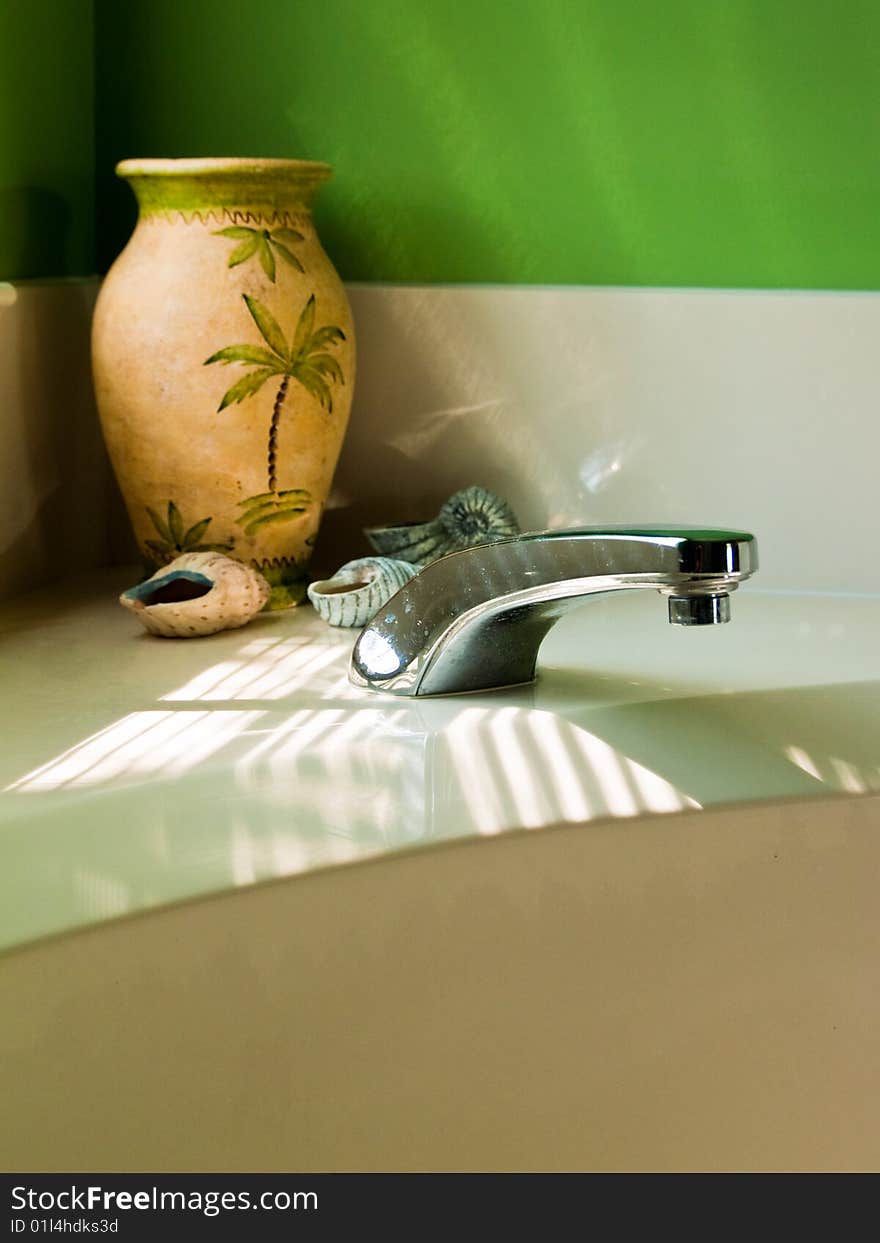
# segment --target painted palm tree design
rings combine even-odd
[[[270,377],[281,377],[270,422],[267,455],[268,492],[259,498],[264,500],[277,492],[277,444],[279,421],[292,378],[332,413],[332,387],[333,383],[344,384],[344,376],[338,361],[329,351],[346,339],[339,326],[327,325],[315,329],[316,304],[314,294],[309,297],[301,313],[289,345],[275,317],[263,303],[245,294],[243,300],[267,348],[246,343],[225,347],[209,357],[205,363],[241,364],[255,368],[232,385],[224,394],[218,407],[219,412],[256,394]]]
[[[232,542],[216,543],[203,543],[202,539],[213,519],[209,517],[200,520],[187,528],[178,507],[173,500],[169,500],[167,508],[167,517],[163,517],[150,507],[146,507],[147,514],[160,539],[156,540],[146,540],[145,543],[157,565],[161,566],[168,563],[184,553],[212,551],[221,552],[230,552],[233,546]]]
[[[272,491],[253,496],[239,503],[238,507],[241,511],[236,521],[243,529],[246,535],[251,536],[260,528],[271,523],[286,522],[307,511],[311,504],[311,494],[305,489],[290,489],[279,491]]]
[[[237,244],[229,255],[228,268],[235,267],[256,255],[263,270],[274,284],[276,277],[276,254],[287,264],[302,273],[306,270],[290,247],[305,240],[304,235],[294,229],[286,228],[271,230],[239,226],[231,226],[215,232],[214,236],[221,236],[236,240]]]

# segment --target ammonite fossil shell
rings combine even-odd
[[[380,555],[423,565],[448,553],[520,534],[519,522],[507,502],[495,494],[479,486],[471,486],[453,494],[443,505],[436,519],[426,522],[367,528],[364,535]]]

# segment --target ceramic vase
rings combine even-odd
[[[289,160],[144,160],[125,160],[116,170],[133,188],[139,207],[138,223],[129,242],[104,281],[93,321],[93,362],[96,396],[106,443],[146,568],[152,572],[185,553],[217,550],[255,567],[273,589],[268,607],[286,607],[304,598],[309,558],[344,437],[354,386],[355,348],[351,314],[341,281],[317,238],[311,212],[314,195],[332,171],[326,164]]]

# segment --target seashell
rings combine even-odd
[[[471,486],[452,495],[441,508],[438,517],[439,523],[455,543],[457,550],[518,535],[521,530],[517,519],[508,503],[497,495],[478,486]]]
[[[367,557],[351,561],[342,566],[330,579],[313,582],[308,588],[308,596],[319,615],[331,625],[343,627],[360,627],[366,624],[383,605],[408,581],[418,573],[418,568],[409,562],[385,557]]]
[[[448,536],[437,520],[424,523],[409,523],[393,526],[365,528],[364,533],[369,543],[381,556],[404,561],[416,565],[424,565],[450,551]]]
[[[244,626],[262,609],[269,599],[271,588],[264,578],[252,568],[219,553],[195,552],[179,556],[148,579],[123,593],[119,598],[120,603],[132,612],[149,632],[166,637],[192,638]]]
[[[471,486],[453,494],[442,506],[436,519],[428,522],[366,528],[364,533],[372,546],[382,555],[420,565],[424,565],[448,553],[517,535],[521,529],[512,509],[501,497],[479,486]]]

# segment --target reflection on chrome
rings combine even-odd
[[[400,659],[393,646],[383,635],[375,632],[368,632],[364,637],[363,648],[364,656],[378,673],[384,676],[390,676],[398,672],[400,668]]]

